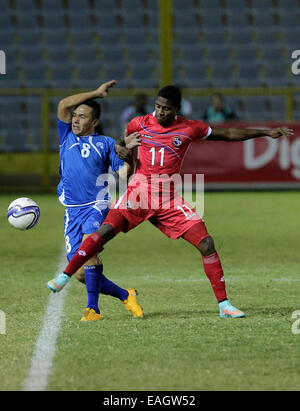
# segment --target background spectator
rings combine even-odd
[[[135,117],[142,116],[150,113],[152,109],[152,107],[148,105],[148,100],[147,95],[146,95],[142,93],[139,93],[135,95],[134,99],[131,104],[127,107],[125,108],[120,117],[122,131],[126,127],[129,122]]]
[[[212,97],[211,103],[206,109],[203,116],[203,119],[208,122],[211,123],[225,122],[229,120],[235,120],[237,119],[237,115],[235,113],[231,108],[226,106],[225,100],[224,96],[220,93],[215,93]]]

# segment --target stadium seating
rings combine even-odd
[[[75,87],[92,88],[103,80],[117,78],[119,87],[144,88],[159,87],[161,72],[159,33],[159,0],[86,0],[85,8],[79,0],[6,0],[0,15],[0,31],[1,47],[5,49],[9,67],[7,75],[0,77],[0,88],[71,88]],[[173,0],[173,67],[174,83],[190,88],[199,87],[240,87],[300,85],[300,77],[291,74],[290,61],[292,50],[299,48],[300,26],[300,2],[296,0]],[[41,143],[33,132],[35,128],[40,136],[40,121],[34,121],[32,117],[19,115],[21,123],[13,126],[12,115],[4,116],[6,97],[0,95],[0,150],[15,149],[17,143],[3,137],[8,135],[18,126],[32,135],[26,147],[41,148]],[[255,106],[256,98],[244,101],[242,97],[231,100],[239,113],[249,119],[257,119],[258,114],[264,119],[279,118],[284,119],[285,113],[282,97],[269,97],[268,109],[257,110],[265,106],[258,98]],[[129,99],[121,99],[121,105],[115,99],[103,109],[104,132],[117,134],[118,128],[116,121]],[[203,99],[193,97],[194,114],[198,119],[203,111]],[[35,115],[41,107],[27,99],[26,104]],[[56,136],[55,113],[55,103],[51,116],[52,134]],[[11,96],[12,102],[19,98]],[[299,105],[297,99],[295,111]]]

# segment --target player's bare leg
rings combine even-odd
[[[219,312],[220,318],[239,318],[246,317],[244,313],[232,305],[227,298],[224,274],[220,260],[217,251],[216,251],[213,238],[209,235],[204,233],[205,227],[204,223],[199,223],[194,226],[184,234],[183,238],[195,246],[201,252],[204,270],[211,284],[219,306]],[[201,239],[204,235],[205,237]]]
[[[75,274],[76,279],[80,282],[84,284],[85,284],[85,276],[84,267],[81,267]]]

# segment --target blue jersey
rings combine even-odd
[[[93,134],[83,137],[78,137],[72,132],[71,123],[66,123],[57,118],[59,136],[60,150],[60,164],[59,168],[61,179],[58,188],[58,195],[62,204],[69,207],[83,206],[103,202],[103,206],[109,202],[109,196],[107,182],[107,176],[110,165],[113,171],[119,170],[124,164],[123,160],[119,159],[114,148],[115,144],[115,140],[109,137]]]

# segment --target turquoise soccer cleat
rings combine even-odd
[[[220,314],[220,318],[241,318],[245,317],[245,313],[239,310],[235,307],[227,300],[224,301],[219,303]]]
[[[58,292],[70,281],[71,277],[64,273],[60,273],[56,278],[51,280],[47,282],[47,286],[50,290],[54,292]]]

